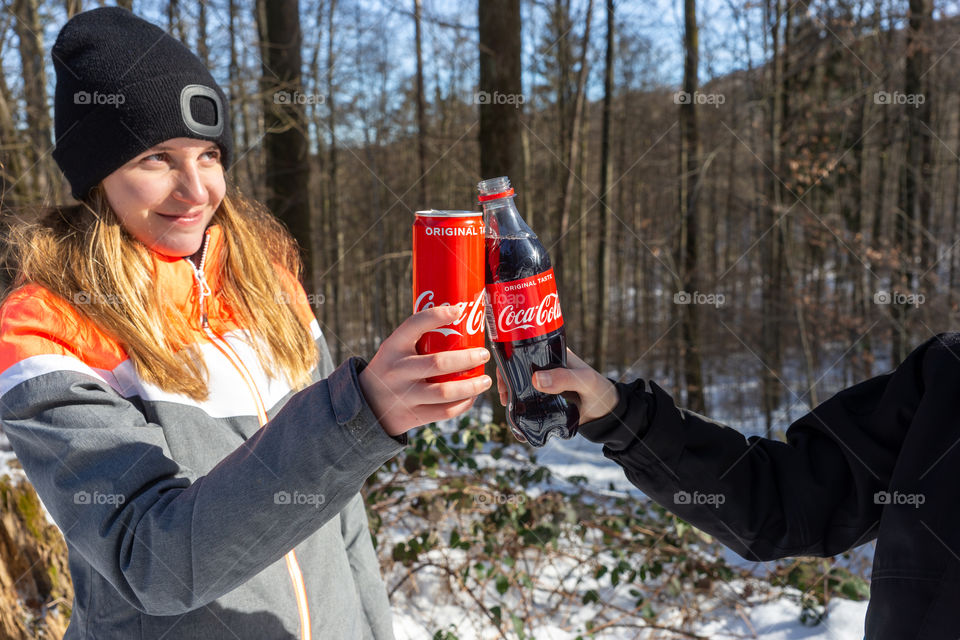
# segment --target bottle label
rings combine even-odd
[[[564,325],[552,267],[547,271],[528,278],[507,282],[487,284],[485,288],[486,301],[485,314],[488,334],[494,342],[509,342],[533,338],[555,331]]]

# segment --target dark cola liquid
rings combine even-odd
[[[497,365],[505,376],[509,389],[508,420],[516,437],[538,447],[544,445],[549,436],[554,435],[565,439],[575,436],[579,419],[578,407],[560,395],[545,394],[536,390],[532,383],[532,374],[536,371],[566,366],[565,331],[561,328],[543,336],[512,342],[492,342]],[[535,236],[515,238],[486,237],[486,283],[508,282],[534,276],[551,269],[551,262],[543,246]]]

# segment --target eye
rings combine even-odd
[[[211,149],[207,151],[202,155],[207,156],[211,159],[218,161],[220,158],[220,153],[219,149]]]
[[[164,152],[158,152],[143,157],[140,161],[147,162],[164,162],[167,158],[167,154]]]

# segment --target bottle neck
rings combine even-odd
[[[483,203],[484,215],[487,237],[530,237],[535,235],[520,215],[514,202],[514,196],[508,196]]]

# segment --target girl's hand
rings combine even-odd
[[[609,414],[617,406],[618,396],[616,388],[611,382],[588,365],[567,348],[567,367],[536,372],[533,377],[534,387],[543,393],[556,394],[571,392],[576,395],[575,403],[580,411],[580,425],[589,422]],[[500,402],[506,407],[508,400],[508,388],[498,367],[497,372],[497,379]]]
[[[489,376],[483,375],[469,379],[437,383],[427,382],[426,378],[467,370],[486,362],[490,356],[489,350],[482,348],[457,350],[425,355],[416,354],[416,343],[424,333],[454,322],[460,316],[457,306],[439,306],[424,310],[409,317],[384,341],[370,363],[358,376],[365,398],[385,431],[392,436],[399,435],[417,426],[458,416],[470,408],[476,396],[490,387],[492,382]]]

